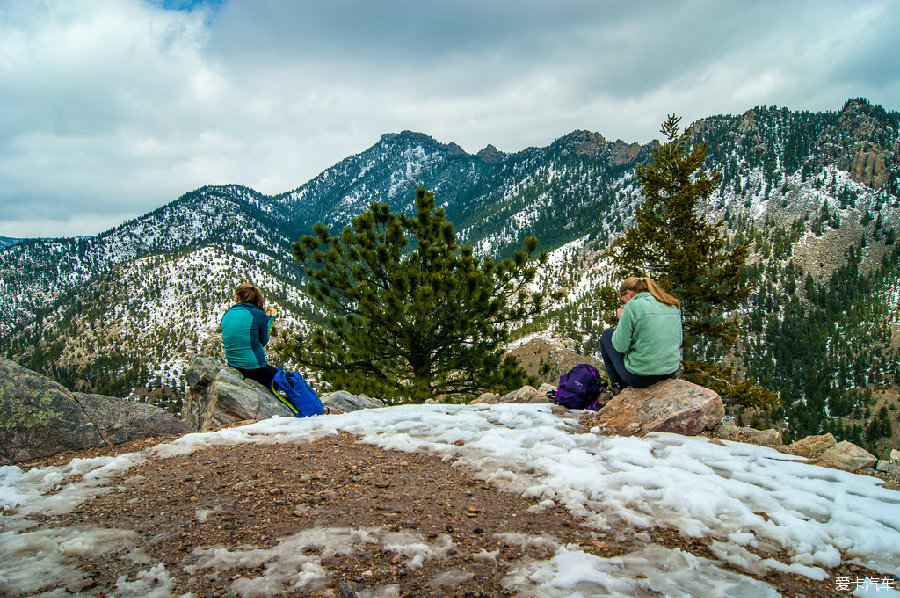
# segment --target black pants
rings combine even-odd
[[[640,375],[629,372],[625,366],[624,359],[625,354],[618,351],[612,345],[613,328],[607,328],[601,336],[600,341],[601,353],[611,384],[618,386],[630,386],[638,388],[644,388],[672,377],[674,373],[658,375]]]
[[[257,381],[267,389],[271,389],[272,380],[278,369],[270,365],[267,365],[261,368],[252,369],[236,368],[244,377]]]

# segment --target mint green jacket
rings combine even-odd
[[[639,375],[655,375],[670,374],[676,371],[679,366],[682,337],[681,310],[674,306],[667,305],[657,300],[647,291],[634,296],[623,308],[620,321],[612,336],[613,347],[618,351],[625,354],[624,365],[629,372]]]

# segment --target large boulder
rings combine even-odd
[[[841,469],[846,471],[855,472],[864,469],[873,468],[876,464],[877,458],[864,449],[848,441],[843,441],[826,450],[820,455],[816,461],[820,465]]]
[[[189,388],[184,401],[183,412],[183,419],[191,429],[203,432],[240,421],[264,419],[275,416],[293,416],[292,411],[275,397],[270,391],[255,381],[243,378],[239,371],[224,364],[212,357],[198,356],[192,360],[185,374],[185,378]]]
[[[793,442],[788,448],[792,454],[794,454],[812,459],[817,459],[826,451],[837,445],[837,441],[831,433],[827,433],[822,435],[808,436]]]
[[[101,437],[107,445],[117,445],[138,438],[187,433],[191,431],[187,424],[170,413],[158,407],[145,403],[129,402],[118,399],[94,394],[72,393],[90,420],[96,426]]]
[[[212,357],[198,356],[193,359],[185,373],[185,379],[189,387],[184,401],[183,419],[195,431],[206,431],[241,421],[264,419],[275,416],[293,416],[293,412],[267,389],[255,381],[243,378],[239,371]],[[322,395],[320,399],[329,414],[337,414],[364,409],[383,407],[384,402],[361,395],[353,395],[343,390]]]
[[[645,388],[627,388],[614,397],[598,412],[589,412],[582,415],[581,423],[590,428],[598,427],[601,433],[625,436],[642,436],[651,432],[671,432],[687,435],[695,435],[705,430],[715,428],[722,420],[725,413],[721,398],[714,391],[683,380],[670,379]]]
[[[66,451],[118,444],[139,438],[167,434],[185,433],[189,430],[185,424],[167,412],[151,405],[129,402],[118,398],[72,393],[59,384],[10,360],[0,358],[0,465],[28,461]]]

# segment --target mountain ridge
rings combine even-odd
[[[135,389],[164,386],[178,394],[177,366],[160,378],[161,363],[143,364],[144,350],[125,346],[142,338],[139,319],[118,320],[116,302],[134,309],[152,296],[138,272],[153,278],[158,290],[188,305],[202,305],[200,322],[176,335],[164,330],[145,338],[165,338],[163,353],[183,362],[198,347],[215,345],[214,312],[227,302],[233,277],[202,267],[210,259],[229,261],[233,267],[272,288],[292,330],[314,315],[307,304],[293,305],[284,288],[301,286],[303,274],[290,256],[290,245],[320,220],[335,234],[372,201],[387,202],[394,211],[410,211],[418,185],[431,189],[461,238],[483,255],[502,256],[517,247],[527,235],[539,236],[543,248],[557,251],[554,263],[540,274],[544,288],[575,292],[564,303],[552,306],[542,324],[574,340],[585,355],[596,354],[592,338],[604,324],[593,294],[597,286],[610,283],[608,267],[594,257],[577,268],[583,256],[595,256],[628,225],[640,193],[633,166],[648,159],[657,142],[642,144],[606,140],[600,133],[577,129],[544,146],[506,154],[489,145],[475,154],[412,130],[387,134],[366,150],[348,157],[291,191],[270,196],[241,185],[205,186],[97,236],[26,241],[0,250],[0,354],[50,368],[49,374],[69,385],[83,381],[91,364],[85,340],[79,336],[89,322],[78,314],[77,296],[87,297],[111,315],[95,316],[98,326],[124,331],[120,345],[113,336],[94,348],[98,355],[119,354],[117,369],[90,374],[91,379],[122,379],[122,371],[146,370],[145,379],[131,379]],[[876,268],[895,251],[900,208],[900,115],[858,99],[848,101],[840,111],[813,113],[758,106],[738,115],[717,115],[698,120],[688,127],[697,142],[707,143],[707,168],[723,172],[722,184],[705,209],[711,218],[722,218],[733,235],[757,234],[751,273],[762,287],[747,312],[763,318],[784,318],[784,309],[772,297],[790,298],[788,273],[800,270],[798,298],[807,301],[802,276],[810,275],[821,285],[846,261],[848,246],[859,248],[861,270]],[[178,280],[173,264],[204,275],[193,283]],[[77,366],[63,357],[79,351],[85,364]],[[160,267],[148,270],[136,262],[156,259]],[[897,328],[896,301],[887,323]],[[116,295],[119,299],[90,290],[93,285]],[[63,338],[69,350],[52,350]]]

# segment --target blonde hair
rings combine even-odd
[[[247,302],[255,304],[260,309],[264,309],[265,303],[265,298],[263,292],[257,287],[251,283],[242,283],[235,288],[234,294],[238,302]]]
[[[654,280],[648,277],[631,277],[624,280],[619,287],[619,293],[622,294],[628,291],[634,291],[635,294],[643,292],[648,292],[656,299],[662,303],[680,308],[680,301],[676,298],[662,289]]]

